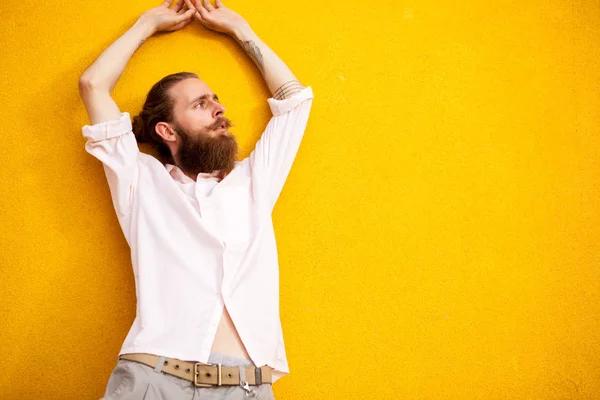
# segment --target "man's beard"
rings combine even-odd
[[[238,148],[237,142],[235,137],[231,135],[224,135],[220,133],[213,137],[213,131],[217,130],[222,124],[227,128],[232,126],[230,120],[224,117],[219,117],[217,121],[210,126],[194,132],[186,131],[176,124],[174,124],[176,130],[180,137],[181,142],[176,156],[178,164],[177,166],[186,173],[195,176],[199,173],[211,173],[216,170],[220,170],[222,176],[231,172],[235,164]]]

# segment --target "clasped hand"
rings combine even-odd
[[[184,27],[196,19],[206,28],[219,32],[231,35],[248,24],[240,15],[225,6],[220,0],[216,0],[215,6],[212,5],[209,0],[179,0],[173,8],[169,8],[176,0],[167,0],[160,5],[145,12],[140,16],[140,20],[147,21],[152,27],[154,32],[170,32],[178,30]]]

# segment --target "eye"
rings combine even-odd
[[[199,102],[195,105],[197,106],[200,105],[203,109],[206,105],[206,102],[203,100]]]

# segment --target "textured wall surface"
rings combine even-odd
[[[225,3],[246,17],[260,36],[286,61],[302,82],[313,87],[316,96],[308,130],[273,216],[280,254],[282,323],[292,373],[275,384],[276,399],[600,399],[600,2],[571,0],[474,2],[466,1],[295,2],[230,0]],[[72,2],[3,0],[0,29],[0,130],[2,137],[0,228],[0,399],[96,399],[101,397],[121,344],[135,315],[135,290],[128,249],[114,213],[101,164],[85,152],[81,127],[89,122],[76,88],[79,75],[146,10],[160,3],[141,0]],[[122,110],[136,115],[151,84],[165,75],[180,71],[196,71],[220,97],[236,127],[242,158],[248,156],[269,117],[267,91],[256,68],[232,40],[194,24],[179,32],[152,37],[134,56],[112,94]]]

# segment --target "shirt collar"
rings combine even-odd
[[[172,178],[181,183],[191,183],[195,181],[184,174],[182,170],[178,167],[172,164],[166,163],[165,166],[167,170],[170,174]],[[198,179],[202,178],[205,179],[216,178],[218,182],[222,179],[220,170],[216,170],[211,173],[198,173]]]

